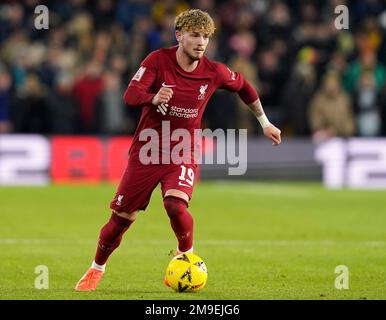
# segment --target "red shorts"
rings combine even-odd
[[[163,197],[168,189],[177,189],[187,194],[191,200],[196,177],[197,164],[154,164],[144,165],[139,162],[129,158],[128,163],[120,182],[114,198],[110,204],[110,208],[118,212],[123,212],[130,213],[139,210],[145,210],[149,203],[153,191],[160,182]]]

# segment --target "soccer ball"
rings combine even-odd
[[[201,290],[205,285],[207,281],[208,273],[206,266],[203,260],[198,256],[192,253],[183,253],[176,256],[172,259],[167,267],[166,272],[166,276],[169,284],[171,288],[178,292],[195,292]]]

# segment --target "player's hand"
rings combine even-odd
[[[163,103],[167,103],[171,99],[173,95],[173,91],[171,88],[165,87],[161,87],[157,94],[153,97],[152,102],[153,105],[157,106]]]
[[[277,145],[281,144],[281,130],[276,127],[272,124],[267,127],[263,129],[264,135],[272,141],[272,145],[275,146],[279,146]]]

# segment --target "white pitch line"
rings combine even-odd
[[[260,246],[310,246],[314,245],[331,246],[349,245],[353,246],[382,247],[386,246],[386,241],[347,241],[325,240],[240,240],[233,239],[231,240],[218,240],[215,239],[211,240],[197,240],[197,243],[204,245],[247,246],[251,246],[255,245]],[[28,239],[6,238],[0,238],[0,245],[15,245],[19,244],[34,245],[38,245],[51,244],[56,245],[79,244],[89,245],[90,244],[95,244],[97,240],[87,239]],[[155,240],[126,239],[125,243],[129,243],[143,245],[162,245],[174,243],[176,241],[163,239]]]

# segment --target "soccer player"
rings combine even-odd
[[[177,46],[157,50],[151,53],[145,58],[137,72],[131,80],[123,97],[126,105],[142,107],[142,114],[129,153],[128,162],[114,198],[111,203],[112,214],[109,220],[101,229],[95,257],[91,266],[74,288],[78,291],[86,291],[95,290],[105,270],[106,262],[113,251],[119,246],[123,235],[136,219],[140,210],[145,210],[155,187],[160,183],[165,209],[178,242],[177,253],[193,252],[193,218],[187,209],[192,196],[197,165],[194,160],[176,164],[170,161],[170,150],[179,142],[171,141],[168,150],[161,148],[157,151],[159,163],[143,164],[141,148],[148,142],[139,137],[144,130],[158,133],[160,137],[159,145],[163,146],[162,124],[168,120],[171,134],[175,129],[184,128],[193,135],[194,129],[199,129],[203,112],[210,98],[219,87],[237,93],[255,115],[262,126],[264,134],[275,146],[281,144],[281,131],[268,121],[256,91],[241,74],[230,70],[222,63],[211,61],[203,55],[210,39],[215,30],[214,23],[209,14],[197,9],[192,9],[180,13],[175,20],[175,35],[178,42]],[[192,142],[191,146],[192,154],[194,147]]]

